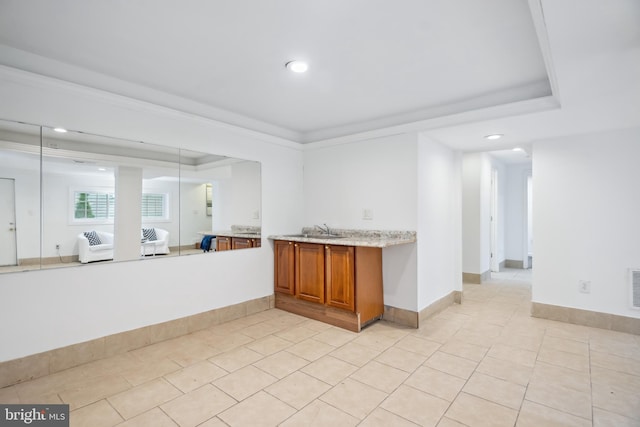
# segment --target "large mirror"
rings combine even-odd
[[[259,163],[212,154],[79,132],[0,120],[0,272],[84,265],[109,262],[159,258],[168,256],[215,253],[217,236],[243,236],[244,232],[259,237],[261,222],[261,172]]]

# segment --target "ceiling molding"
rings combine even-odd
[[[419,132],[477,122],[546,111],[559,109],[560,105],[553,95],[489,107],[461,113],[446,115],[430,119],[417,121],[410,123],[357,133],[341,137],[331,138],[324,140],[304,144],[305,149],[315,149],[388,136],[413,132]]]
[[[550,43],[542,4],[542,0],[528,0],[529,6],[534,27],[537,37],[540,49],[545,66],[552,93],[560,104],[561,100],[557,77],[552,56]]]
[[[173,108],[95,88],[40,74],[0,64],[0,79],[27,86],[47,89],[51,88],[74,92],[86,97],[99,99],[124,108],[182,119],[192,120],[246,137],[257,139],[261,141],[291,148],[300,148],[297,141],[288,139],[236,125],[227,123],[208,117],[205,113],[188,111]],[[19,121],[23,118],[17,117],[6,118]],[[54,127],[54,124],[42,124],[43,126]],[[183,101],[191,103],[193,101],[185,100]],[[202,105],[203,109],[209,107]]]
[[[423,109],[400,115],[390,116],[375,120],[363,122],[337,128],[332,128],[303,134],[303,143],[316,142],[358,133],[418,122],[424,122],[442,117],[465,113],[495,106],[511,104],[515,102],[541,98],[552,94],[550,90],[549,81],[545,79],[522,86],[491,92],[445,105]]]
[[[428,110],[432,117],[389,126],[381,125],[373,130],[355,131],[342,136],[331,137],[303,144],[296,141],[283,138],[222,122],[195,113],[187,112],[137,99],[43,75],[2,65],[0,65],[0,78],[22,85],[47,89],[52,88],[75,92],[87,97],[99,99],[122,107],[156,114],[197,121],[244,136],[254,138],[265,142],[297,149],[309,149],[324,146],[341,144],[410,132],[416,132],[467,123],[541,111],[558,108],[559,104],[552,95],[522,101],[500,104],[499,102],[512,96],[511,92],[507,91],[501,94],[492,94],[437,109]],[[460,113],[446,113],[464,108],[471,108],[475,105],[486,104],[488,100],[496,105],[490,107],[473,109]],[[424,115],[424,110],[415,114]],[[535,90],[530,87],[524,89],[530,91]],[[524,91],[521,87],[513,91]],[[53,124],[42,124],[46,126],[53,126]],[[16,120],[21,118],[10,118]]]

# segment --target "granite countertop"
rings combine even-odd
[[[320,234],[319,230],[311,228],[303,228],[302,233],[285,235],[272,235],[267,238],[274,240],[280,240],[300,242],[350,246],[380,247],[382,248],[390,246],[405,244],[416,242],[416,231],[410,231],[363,230],[335,229],[331,229],[332,237],[327,237]]]

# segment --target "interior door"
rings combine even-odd
[[[14,179],[0,178],[0,266],[17,266],[16,224],[15,203],[15,183]]]

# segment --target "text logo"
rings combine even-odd
[[[40,405],[38,404],[13,404],[9,405],[5,404],[0,404],[0,427],[30,426],[43,427],[69,427],[69,405],[63,404]]]

